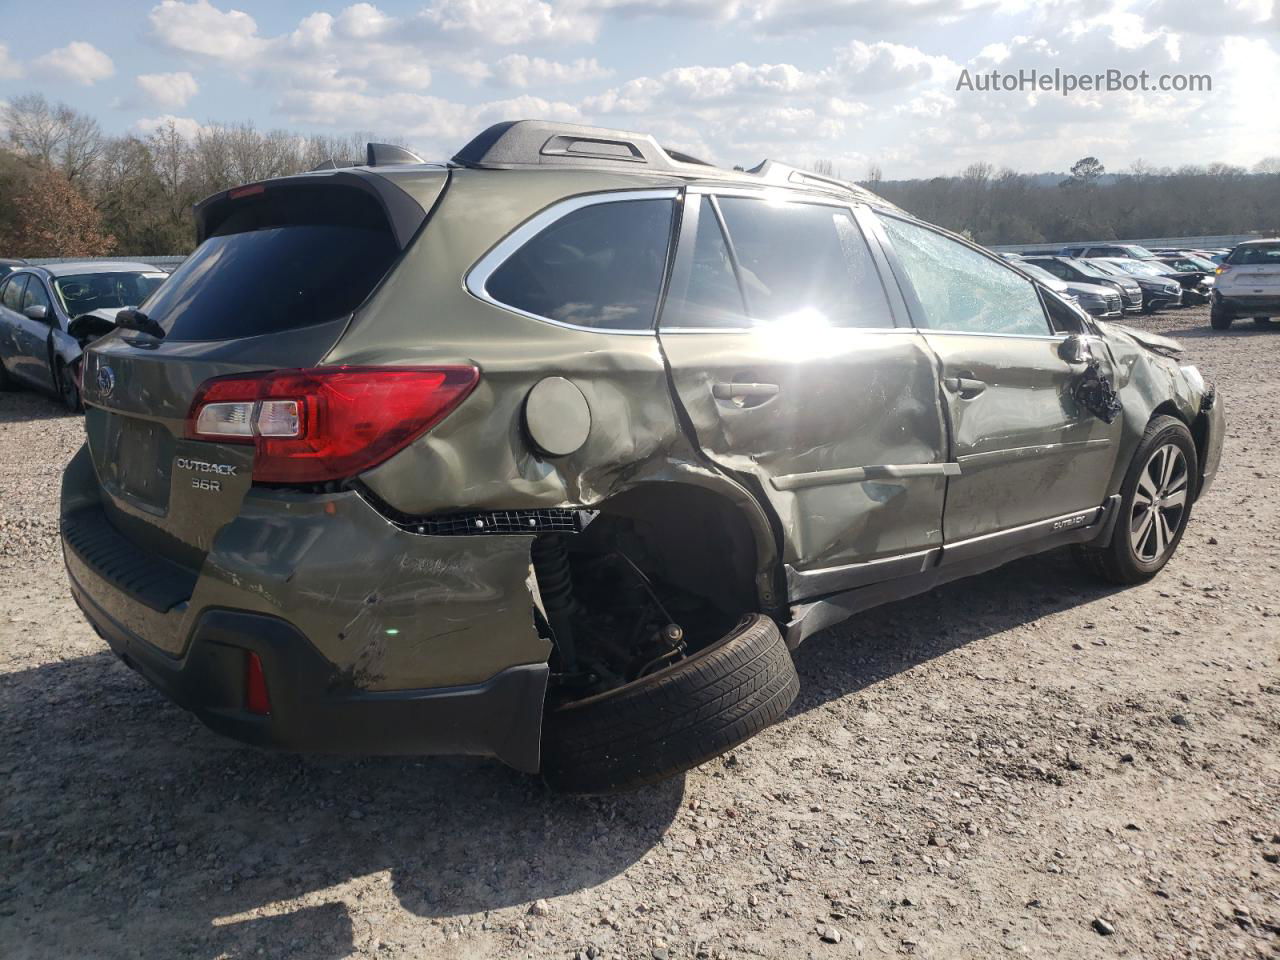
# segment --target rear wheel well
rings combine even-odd
[[[564,694],[572,699],[625,683],[719,641],[745,614],[762,609],[757,580],[756,535],[742,510],[729,499],[709,490],[678,483],[652,483],[631,489],[604,502],[584,531],[573,535],[546,535],[535,543],[533,553],[539,591],[555,645],[553,672],[565,687]]]

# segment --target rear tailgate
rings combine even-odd
[[[87,508],[79,526],[95,535],[67,536],[67,544],[89,562],[77,543],[95,544],[99,563],[137,551],[162,564],[193,573],[199,569],[219,530],[237,514],[253,479],[253,442],[189,440],[188,416],[199,389],[212,378],[268,370],[319,366],[416,232],[448,178],[443,169],[414,174],[414,198],[386,178],[364,171],[306,175],[233,190],[206,200],[196,212],[203,244],[140,309],[167,331],[163,340],[122,328],[93,344],[87,352],[83,379],[88,446],[99,489],[97,507]],[[121,537],[113,555],[108,538],[112,529]],[[74,529],[75,515],[63,521]]]

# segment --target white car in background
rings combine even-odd
[[[1237,317],[1251,316],[1257,324],[1270,325],[1273,316],[1280,315],[1280,237],[1245,242],[1235,247],[1217,269],[1214,290],[1211,297],[1211,326],[1217,330],[1227,330]]]

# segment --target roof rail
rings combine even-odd
[[[763,182],[810,187],[853,196],[862,201],[889,208],[898,209],[895,205],[885,200],[873,192],[853,182],[804,170],[776,161],[765,159],[758,166],[745,172],[759,177]]]
[[[463,166],[493,169],[505,169],[529,166],[571,165],[577,167],[616,167],[621,164],[663,171],[689,173],[710,165],[685,153],[666,150],[650,135],[625,131],[538,120],[520,120],[495,123],[475,137],[453,157],[453,162]]]

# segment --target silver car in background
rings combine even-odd
[[[53,393],[72,411],[80,408],[78,369],[84,339],[71,333],[71,322],[87,314],[101,319],[99,325],[112,324],[118,310],[136,306],[162,284],[168,275],[147,263],[88,261],[19,267],[0,280],[0,389],[21,384]]]

